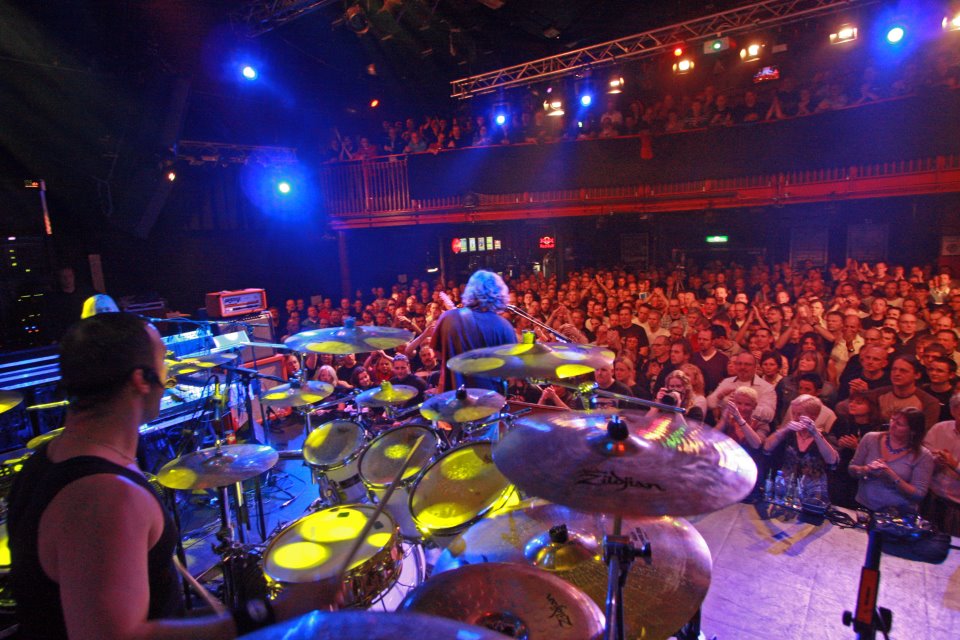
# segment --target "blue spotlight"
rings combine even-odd
[[[244,65],[241,70],[241,73],[244,78],[251,81],[257,79],[258,75],[257,70],[253,67],[249,65]]]
[[[501,113],[500,114],[496,114],[495,119],[494,118],[495,122],[498,126],[503,126],[506,122],[506,115],[505,115]]]
[[[281,180],[277,185],[278,192],[285,195],[290,193],[292,189],[290,182],[285,180]]]
[[[580,104],[584,107],[589,107],[592,103],[592,95],[588,94],[585,94],[580,97]]]
[[[896,44],[900,43],[903,39],[905,35],[905,31],[904,27],[898,25],[892,27],[887,31],[886,35],[886,39],[889,44]]]

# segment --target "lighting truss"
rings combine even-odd
[[[767,0],[600,44],[452,81],[451,86],[451,97],[464,99],[512,87],[528,85],[550,78],[569,74],[577,70],[654,55],[679,43],[688,43],[715,38],[724,35],[782,25],[801,19],[848,10],[852,7],[872,4],[877,0]]]
[[[340,0],[249,0],[232,17],[235,22],[242,23],[245,27],[247,34],[252,37],[258,36],[315,11],[334,4],[339,4]]]

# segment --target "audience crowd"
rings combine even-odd
[[[579,110],[568,107],[564,116],[552,117],[538,104],[530,103],[510,114],[503,113],[504,122],[498,125],[492,112],[441,116],[426,115],[419,119],[382,120],[381,130],[343,135],[336,129],[322,155],[325,161],[364,160],[379,156],[431,152],[474,146],[532,143],[670,133],[714,127],[725,127],[786,119],[857,106],[881,100],[906,96],[937,87],[951,89],[960,88],[960,71],[956,51],[933,51],[903,64],[890,76],[882,74],[873,65],[854,71],[844,71],[832,68],[812,72],[799,81],[789,75],[771,82],[719,89],[716,84],[708,84],[691,93],[647,92],[644,98],[623,99],[623,94],[598,97],[589,109]]]
[[[806,495],[848,507],[920,509],[957,535],[960,531],[960,400],[957,370],[960,359],[960,284],[948,268],[856,263],[820,269],[812,265],[766,264],[759,260],[754,264],[669,265],[640,272],[624,268],[574,270],[561,278],[528,273],[507,279],[512,303],[571,341],[606,346],[617,354],[613,366],[595,371],[597,388],[637,398],[659,400],[672,393],[693,419],[700,419],[732,436],[754,457],[760,470],[760,484],[780,470]],[[349,316],[361,325],[399,327],[413,331],[415,339],[393,357],[378,351],[359,363],[354,356],[321,356],[309,364],[311,376],[333,383],[342,391],[373,386],[387,380],[417,386],[421,395],[437,384],[439,361],[429,342],[446,297],[458,304],[464,284],[415,279],[337,302],[323,296],[287,300],[284,309],[271,308],[279,339],[306,330],[339,326]],[[561,385],[542,388],[522,380],[510,380],[509,396],[515,401],[575,408],[583,407],[580,398]],[[525,331],[534,331],[542,342],[558,339],[519,315],[506,313],[520,339]],[[641,405],[600,397],[601,403],[636,408]]]

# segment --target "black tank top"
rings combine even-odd
[[[81,455],[56,464],[49,460],[45,444],[25,463],[10,492],[8,525],[10,549],[12,557],[10,581],[16,603],[20,637],[34,639],[66,639],[67,635],[58,585],[45,574],[39,560],[38,537],[41,516],[59,491],[71,483],[84,477],[99,474],[110,474],[124,477],[149,490],[161,506],[164,519],[163,531],[157,542],[148,552],[149,620],[184,616],[184,600],[173,558],[178,533],[170,515],[153,488],[142,475],[101,458]]]

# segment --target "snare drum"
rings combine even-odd
[[[315,428],[306,438],[303,445],[303,456],[308,464],[328,479],[340,496],[343,502],[360,502],[367,501],[366,491],[358,472],[358,461],[366,441],[366,435],[361,426],[355,422],[343,420],[334,420]]]
[[[426,469],[414,488],[410,498],[409,508],[413,519],[420,532],[439,546],[444,547],[461,532],[485,516],[504,506],[516,492],[507,478],[503,476],[493,463],[490,442],[481,441],[466,444],[446,452]]]
[[[433,430],[424,426],[409,425],[392,429],[377,436],[360,456],[359,465],[359,473],[367,488],[380,500],[385,494],[387,489],[396,477],[416,441],[422,436],[423,440],[414,455],[399,485],[394,491],[385,508],[397,523],[403,536],[412,539],[419,538],[419,533],[411,517],[408,507],[410,487],[436,455],[439,439]]]
[[[282,530],[265,548],[263,569],[270,587],[282,589],[284,584],[297,583],[329,584],[342,568],[356,539],[375,510],[373,505],[349,505],[328,508],[302,518]],[[344,577],[344,607],[365,608],[391,589],[401,573],[404,554],[398,529],[393,519],[385,512],[380,514],[354,558]],[[328,603],[316,603],[320,606]]]

